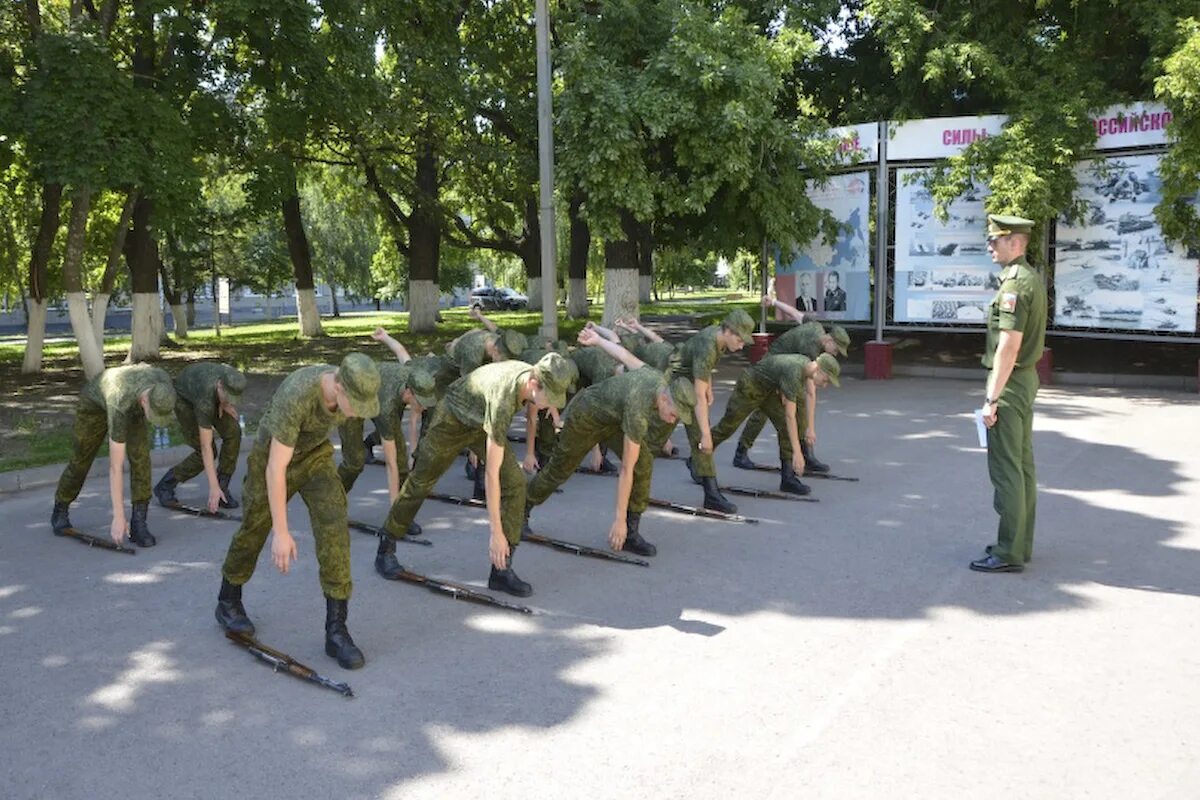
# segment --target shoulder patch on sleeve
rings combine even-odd
[[[1017,301],[1018,295],[1015,293],[1006,293],[1008,292],[1002,294],[1000,305],[1001,310],[1005,312],[1015,312],[1017,305]]]

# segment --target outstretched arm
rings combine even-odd
[[[386,345],[393,353],[401,364],[407,363],[411,358],[411,356],[401,343],[388,334],[382,327],[377,327],[371,335],[371,338]]]
[[[602,326],[591,321],[586,324],[587,329],[596,331],[598,333],[610,342],[619,343],[619,338],[613,330]]]
[[[804,323],[804,313],[798,310],[794,307],[779,300],[766,295],[762,296],[762,305],[767,308],[774,308],[793,320],[798,323]]]
[[[472,307],[469,312],[469,316],[473,319],[481,323],[488,331],[494,333],[498,331],[498,325],[486,317],[481,310]]]
[[[635,318],[630,318],[626,320],[619,320],[615,323],[640,334],[650,341],[656,343],[664,341],[663,338],[654,331],[644,326]]]
[[[639,359],[619,344],[613,342],[603,338],[593,328],[586,328],[580,332],[578,340],[581,345],[598,347],[629,369],[637,369],[646,365]]]

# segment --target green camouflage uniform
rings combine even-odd
[[[450,356],[458,370],[458,376],[463,377],[485,364],[492,362],[492,358],[488,353],[486,347],[489,340],[499,341],[499,337],[483,328],[472,330],[464,334],[455,341],[453,350]]]
[[[652,368],[644,367],[612,377],[578,392],[565,408],[562,428],[547,465],[530,481],[526,501],[529,506],[539,505],[549,498],[555,489],[568,479],[594,444],[605,444],[617,454],[622,453],[626,437],[642,446],[634,469],[628,511],[639,514],[647,508],[652,476],[654,448],[648,445],[652,420],[662,421],[657,412],[656,399],[659,391],[667,386],[666,375]]]
[[[505,361],[481,366],[453,383],[434,413],[430,426],[418,445],[414,466],[391,508],[383,528],[396,539],[404,536],[428,494],[464,448],[469,448],[481,455],[485,453],[488,439],[504,447],[504,456],[500,468],[501,500],[501,520],[504,534],[510,545],[515,546],[520,540],[527,485],[520,467],[507,442],[507,432],[513,416],[523,407],[519,394],[533,367],[521,361]]]
[[[169,375],[162,369],[143,364],[109,368],[86,383],[79,398],[74,426],[74,450],[71,460],[60,477],[55,496],[56,502],[70,503],[77,497],[99,449],[106,439],[126,445],[126,454],[130,467],[131,503],[148,503],[151,496],[151,468],[146,416],[138,398],[147,388],[157,393],[170,392],[170,403],[174,404],[175,392]]]
[[[1043,279],[1022,256],[1002,269],[1003,281],[990,306],[986,347],[982,363],[991,370],[1001,330],[1020,331],[1023,335],[1013,370],[998,399],[997,421],[988,431],[988,457],[989,475],[994,488],[994,508],[1000,516],[997,543],[989,548],[990,553],[1011,564],[1022,564],[1031,558],[1036,514],[1036,475],[1032,446],[1033,406],[1040,382],[1035,368],[1043,353],[1047,314],[1047,295]]]
[[[671,358],[676,348],[670,343],[663,341],[661,342],[643,342],[631,350],[635,356],[649,366],[664,372],[669,371]]]
[[[768,356],[791,354],[806,356],[810,359],[816,359],[825,351],[821,339],[827,332],[819,322],[806,322],[790,329],[772,342],[768,350]],[[738,446],[746,450],[751,449],[767,420],[767,416],[762,410],[756,410],[749,417],[739,439]],[[798,403],[797,408],[798,429],[802,438],[807,430],[807,416],[805,407]]]
[[[242,434],[239,420],[222,413],[217,395],[217,382],[228,379],[234,368],[219,363],[203,362],[185,367],[176,378],[174,383],[177,395],[175,413],[186,441],[194,451],[172,469],[175,477],[181,483],[203,472],[203,461],[200,451],[199,431],[203,428],[213,430],[221,442],[216,468],[217,474],[232,475],[236,469]]]
[[[286,470],[286,499],[299,492],[309,512],[314,538],[322,589],[328,597],[343,600],[349,598],[352,591],[346,494],[334,463],[330,432],[348,419],[340,410],[329,411],[326,407],[321,382],[323,375],[335,372],[337,368],[325,364],[299,368],[284,380],[276,391],[259,426],[256,439],[249,455],[243,489],[243,519],[230,545],[222,572],[226,580],[235,585],[245,584],[253,575],[258,558],[272,527],[266,480],[266,473],[272,439],[295,450]]]
[[[705,328],[682,343],[676,350],[671,359],[672,375],[685,378],[690,381],[701,380],[711,382],[714,369],[722,352],[717,339],[722,325],[714,325]],[[691,449],[692,463],[696,473],[701,477],[716,477],[716,472],[712,454],[700,452],[701,430],[697,416],[691,425],[684,425]]]
[[[571,353],[570,357],[578,369],[579,377],[577,384],[578,391],[596,384],[614,375],[620,363],[598,347],[582,347]]]
[[[790,464],[794,452],[787,432],[785,411],[780,395],[796,403],[796,420],[800,423],[806,418],[806,369],[811,362],[809,357],[803,355],[782,354],[768,356],[742,373],[728,402],[723,417],[712,429],[713,450],[733,435],[742,421],[752,414],[760,414],[769,419],[776,430],[781,464]],[[804,424],[799,424],[798,433],[802,437],[805,429]]]
[[[406,408],[402,395],[407,387],[412,361],[407,363],[387,362],[377,365],[381,376],[379,395],[380,413],[373,420],[378,438],[384,441],[394,441],[397,453],[397,465],[400,483],[408,476],[408,447],[401,422]],[[366,453],[364,438],[365,420],[353,416],[338,426],[341,445],[341,460],[337,470],[344,489],[349,492],[364,468]]]

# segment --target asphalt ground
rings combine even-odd
[[[650,569],[580,558],[525,544],[516,557],[517,572],[535,586],[533,617],[491,610],[380,579],[373,571],[374,538],[350,532],[356,583],[348,625],[368,659],[364,670],[344,671],[323,653],[323,607],[306,512],[298,497],[289,508],[301,559],[285,578],[263,557],[244,598],[262,641],[353,687],[353,700],[273,671],[224,639],[212,615],[223,557],[234,526],[151,509],[158,546],[131,557],[87,548],[49,533],[52,487],[5,495],[0,509],[0,798],[187,798],[291,796],[305,798],[1192,798],[1200,795],[1199,523],[1200,433],[1195,395],[1071,387],[1043,389],[1034,426],[1041,498],[1034,561],[1021,575],[980,575],[965,567],[995,535],[991,493],[971,414],[983,396],[980,382],[919,379],[853,381],[821,394],[818,452],[837,472],[862,478],[856,483],[811,481],[818,504],[737,498],[756,526],[648,512],[641,529],[660,549]],[[401,562],[420,572],[485,587],[487,530],[482,511],[428,502],[418,517],[434,547],[399,546]],[[616,481],[576,475],[534,517],[537,532],[603,547]],[[383,471],[369,467],[351,497],[352,516],[378,522],[387,510]],[[698,505],[701,497],[681,462],[657,461],[653,495]],[[103,536],[108,520],[106,482],[93,479],[72,511],[75,525]],[[722,482],[772,489],[778,477],[733,469],[731,441],[717,451]],[[456,465],[439,490],[466,495],[471,487]],[[770,462],[776,453],[769,425],[752,456]],[[180,488],[181,499],[201,502],[204,489],[197,480]],[[722,407],[735,372],[723,369],[716,399]]]

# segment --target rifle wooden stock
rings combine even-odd
[[[73,527],[69,527],[56,532],[56,535],[74,539],[85,545],[130,555],[137,555],[136,549],[114,543],[111,538],[99,537],[85,533]]]
[[[336,691],[346,697],[354,697],[353,691],[348,684],[327,678],[288,655],[267,646],[248,634],[230,631],[226,631],[226,637],[231,641],[243,647],[260,660],[272,666],[275,672],[283,671],[297,678],[318,684],[323,687]]]
[[[394,577],[386,579],[408,582],[416,585],[420,585],[434,592],[448,595],[456,599],[518,612],[525,614],[532,614],[533,610],[525,606],[504,601],[464,585],[432,578],[402,568],[400,573]]]
[[[620,553],[573,543],[568,541],[547,537],[531,533],[524,533],[521,541],[543,545],[564,552],[572,553],[576,555],[614,561],[646,567],[650,566],[649,562],[643,559]]]

